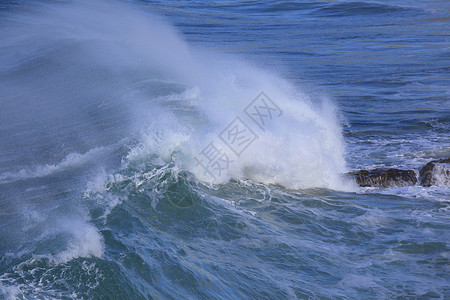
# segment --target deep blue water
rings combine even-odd
[[[430,160],[450,157],[450,1],[139,1],[105,2],[79,1],[2,1],[0,10],[0,299],[450,299],[450,190],[447,186],[387,188],[360,188],[346,178],[346,172],[363,168],[393,167],[418,169]],[[210,176],[197,161],[207,158],[207,147],[214,144],[228,160],[227,168]],[[272,118],[253,119],[248,110],[262,91],[273,111],[261,109]],[[231,146],[230,131],[235,121],[247,127],[249,134]]]

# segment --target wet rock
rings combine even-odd
[[[390,187],[402,187],[406,186],[415,185],[418,181],[417,175],[415,171],[411,170],[389,169],[374,169],[370,170],[362,170],[352,173],[348,173],[356,179],[357,184],[363,187],[381,187],[385,188]]]
[[[428,163],[421,169],[419,175],[419,179],[420,185],[428,187],[433,185],[436,186],[450,186],[450,158],[446,158],[448,159],[435,160]]]

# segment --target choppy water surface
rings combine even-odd
[[[450,22],[448,1],[302,1],[161,1],[93,2],[7,1],[0,4],[0,299],[123,298],[184,299],[309,299],[450,298],[450,187],[358,188],[342,175],[353,169],[392,166],[418,169],[429,160],[450,157]],[[213,142],[229,159],[227,168],[211,177],[197,162]],[[259,93],[265,92],[273,113],[263,126],[246,113]],[[244,123],[251,132],[234,151],[226,145],[231,121]]]

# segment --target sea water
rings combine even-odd
[[[450,157],[450,4],[446,1],[393,1],[4,1],[0,6],[0,299],[90,299],[95,298],[178,299],[334,299],[427,298],[445,299],[450,297],[450,187],[359,188],[345,174],[352,170],[386,167],[418,169],[430,160]]]

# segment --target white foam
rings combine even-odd
[[[231,158],[234,162],[230,168],[211,182],[218,183],[232,179],[250,179],[264,183],[280,184],[289,188],[302,188],[319,187],[337,189],[351,188],[341,177],[347,170],[344,155],[344,145],[337,109],[329,98],[307,95],[300,86],[295,86],[276,74],[251,65],[238,58],[193,47],[184,42],[175,29],[156,16],[136,10],[123,4],[100,1],[83,1],[74,3],[66,3],[53,7],[50,15],[36,16],[29,37],[45,42],[49,40],[58,45],[60,41],[69,41],[79,45],[82,50],[70,55],[74,61],[97,66],[99,70],[108,71],[118,85],[111,86],[126,100],[126,107],[135,117],[135,132],[142,132],[141,144],[129,153],[128,161],[156,156],[163,161],[174,161],[195,174],[199,179],[207,181],[195,158],[209,143],[218,140],[218,136],[234,118],[240,117],[258,134],[258,139],[239,157]],[[266,132],[259,129],[244,113],[244,108],[262,91],[283,111],[282,116],[271,121]],[[187,87],[183,92],[164,93],[179,103],[167,107],[157,94],[139,93],[134,83],[145,84],[147,78],[154,84],[158,82],[169,82],[179,87]],[[23,178],[49,174],[79,158],[76,154],[58,165],[44,166],[24,171],[16,175]]]
[[[9,285],[11,286],[4,285],[0,280],[0,295],[6,299],[11,300],[18,299],[19,294],[21,293],[20,288],[14,285]]]
[[[431,181],[434,186],[450,186],[450,164],[442,163],[435,163],[435,165],[432,170]]]
[[[445,186],[433,186],[429,187],[417,186],[409,186],[405,187],[396,187],[380,189],[378,188],[361,188],[361,191],[368,193],[372,193],[375,189],[377,193],[383,194],[394,195],[409,198],[424,198],[432,201],[445,202],[450,202],[450,188]]]
[[[96,228],[91,224],[83,220],[72,219],[65,219],[60,221],[60,229],[70,234],[70,240],[66,249],[57,254],[52,256],[52,260],[58,263],[63,263],[78,257],[101,257],[104,251],[103,238]]]
[[[25,231],[22,233],[29,239],[34,239],[37,241],[46,241],[48,248],[37,251],[43,253],[34,255],[37,258],[45,258],[57,264],[63,263],[79,257],[102,257],[104,250],[104,244],[103,237],[95,226],[88,219],[90,218],[84,213],[76,209],[69,215],[54,213],[50,215],[46,213],[35,213],[35,209],[31,207],[23,206],[21,212],[27,224],[21,229]],[[34,236],[29,236],[29,230],[35,231]],[[31,211],[34,216],[28,216]],[[57,239],[57,243],[51,242]]]
[[[116,206],[122,203],[122,199],[118,196],[107,192],[110,186],[128,179],[124,176],[119,173],[111,175],[102,170],[97,175],[95,178],[88,182],[86,190],[83,196],[85,199],[92,200],[96,201],[98,205],[104,209],[103,215],[98,218],[104,219],[102,220],[106,223],[106,218]]]
[[[52,164],[40,165],[22,169],[17,172],[7,172],[0,175],[0,183],[6,183],[20,179],[27,179],[31,178],[44,177],[50,175],[68,168],[75,167],[79,166],[93,159],[99,155],[104,149],[104,147],[97,147],[83,154],[77,153],[71,153],[66,156],[60,163]]]
[[[344,147],[337,109],[327,97],[312,98],[280,77],[249,65],[242,61],[222,61],[213,54],[203,55],[193,52],[188,69],[183,65],[177,66],[176,70],[182,83],[193,87],[178,95],[172,95],[173,99],[180,101],[180,106],[187,103],[197,111],[197,117],[181,119],[177,117],[177,113],[153,107],[147,108],[147,117],[139,108],[139,114],[143,121],[150,123],[145,130],[141,145],[130,152],[129,159],[156,154],[165,161],[174,159],[173,153],[177,152],[178,162],[196,175],[201,180],[221,183],[231,179],[241,179],[246,178],[265,183],[279,184],[291,188],[321,187],[336,189],[353,189],[352,185],[345,182],[341,175],[347,172],[344,156]],[[235,156],[222,142],[221,147],[227,149],[233,163],[223,176],[208,177],[194,158],[211,142],[220,142],[219,135],[235,117],[240,117],[258,135],[258,139],[244,151],[240,157]],[[244,112],[245,107],[261,92],[265,92],[269,97],[283,112],[281,117],[272,120],[266,132],[260,130]]]

